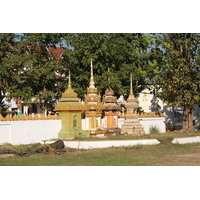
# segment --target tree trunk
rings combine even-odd
[[[191,108],[190,111],[188,111],[185,109],[184,108],[183,115],[183,124],[182,129],[183,131],[194,130],[193,125],[193,113]]]
[[[187,110],[183,110],[183,123],[182,130],[185,131],[186,131],[188,126],[187,127],[188,117]]]
[[[42,112],[41,106],[40,103],[36,103],[36,106],[37,110],[36,114],[41,114]]]
[[[194,130],[193,121],[193,112],[191,111],[188,113],[189,117],[188,130],[192,130],[190,131]]]

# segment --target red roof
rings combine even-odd
[[[59,47],[53,48],[55,47],[46,47],[46,48],[49,52],[50,53],[52,58],[56,59],[61,57],[62,55],[62,51],[64,48]],[[30,50],[31,50],[31,47],[33,46],[30,45],[26,47]],[[37,50],[39,53],[41,50],[41,49],[39,46]]]
[[[64,48],[59,47],[53,48],[55,47],[47,47],[47,48],[51,54],[52,57],[55,58],[60,58],[62,55],[62,51]]]

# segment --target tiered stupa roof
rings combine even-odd
[[[137,117],[137,109],[139,106],[138,101],[133,94],[132,81],[132,75],[131,73],[130,82],[130,93],[126,104],[125,105],[127,111],[125,115],[126,120],[122,126],[122,130],[123,134],[127,133],[128,134],[144,134],[144,132],[143,128],[140,123]]]
[[[58,105],[57,103],[55,110],[56,109],[57,111],[66,110],[84,110],[84,106],[80,103],[80,99],[78,98],[77,97],[77,92],[76,94],[72,88],[71,84],[71,80],[70,71],[69,73],[68,86],[67,90],[63,93],[62,94],[61,100],[60,98]]]
[[[112,111],[120,110],[120,106],[118,106],[116,102],[117,102],[117,99],[114,95],[114,91],[110,88],[108,89],[106,89],[105,94],[103,98],[103,102],[105,107],[104,110],[109,111],[114,110]]]
[[[87,89],[87,94],[85,96],[85,102],[86,112],[86,116],[90,116],[88,115],[95,116],[101,116],[101,112],[103,108],[103,104],[101,102],[101,97],[98,93],[97,95],[97,88],[95,86],[94,78],[93,73],[93,69],[92,58],[91,61],[91,70],[90,83],[88,88]]]
[[[125,102],[125,106],[127,110],[126,117],[130,117],[128,116],[132,117],[133,114],[136,114],[137,108],[139,107],[139,103],[137,99],[135,97],[133,93],[132,80],[132,75],[131,73],[130,80],[130,93],[126,103]]]

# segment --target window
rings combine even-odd
[[[73,117],[73,127],[76,128],[77,126],[77,116],[75,114]]]

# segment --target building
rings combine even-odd
[[[144,134],[144,130],[138,118],[137,109],[139,108],[139,104],[138,101],[133,94],[132,81],[132,76],[131,74],[130,81],[130,93],[126,103],[125,102],[126,111],[124,124],[122,126],[122,134],[135,135],[139,135]]]
[[[96,134],[97,129],[101,129],[102,121],[102,111],[104,107],[102,103],[101,102],[101,97],[98,93],[97,89],[95,86],[94,78],[93,73],[93,67],[92,58],[91,61],[91,71],[89,87],[87,89],[87,93],[85,96],[85,104],[84,102],[85,108],[85,118],[83,124],[84,122],[84,130],[90,131],[90,134]]]
[[[78,96],[77,95],[72,88],[71,83],[70,72],[69,74],[68,87],[66,91],[62,94],[62,98],[60,99],[58,104],[56,105],[55,110],[59,112],[59,117],[61,118],[62,122],[62,128],[60,131],[58,136],[61,138],[66,139],[72,139],[76,137],[87,137],[88,135],[89,134],[83,131],[82,132],[81,116],[81,112],[85,109],[83,105],[83,104],[80,103],[80,99],[76,97]]]

